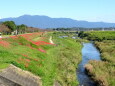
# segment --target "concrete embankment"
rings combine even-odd
[[[13,65],[11,65],[7,68],[2,70],[0,70],[0,86],[42,86],[42,83],[40,77],[36,76],[31,73],[27,71],[21,70],[23,69],[18,68]]]

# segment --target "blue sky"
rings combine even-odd
[[[0,18],[13,17],[17,17],[25,14],[36,15],[46,15],[50,17],[65,17],[74,19],[79,20],[96,21],[113,22],[115,23],[115,0],[0,0]]]

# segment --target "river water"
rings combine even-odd
[[[100,58],[100,53],[93,44],[94,43],[83,43],[82,54],[82,61],[79,65],[77,72],[77,77],[80,84],[80,86],[96,86],[96,85],[88,76],[85,72],[85,70],[84,65],[88,63],[89,60],[100,60],[101,56]]]

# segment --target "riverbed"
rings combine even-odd
[[[96,83],[92,80],[91,80],[89,76],[88,78],[88,76],[85,72],[85,67],[84,69],[85,64],[87,64],[89,60],[101,60],[100,53],[98,50],[98,48],[97,50],[93,43],[83,43],[83,47],[81,53],[82,51],[82,59],[81,63],[80,63],[78,68],[77,71],[77,76],[80,86],[96,86]]]

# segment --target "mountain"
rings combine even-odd
[[[35,15],[34,16],[28,15],[24,15],[16,18],[8,18],[0,19],[0,22],[7,21],[14,21],[17,25],[24,24],[31,27],[44,28],[57,28],[62,27],[66,28],[75,27],[81,27],[90,28],[105,27],[115,27],[115,23],[111,23],[99,22],[93,22],[83,21],[79,21],[69,18],[51,18],[47,16],[43,16]]]

